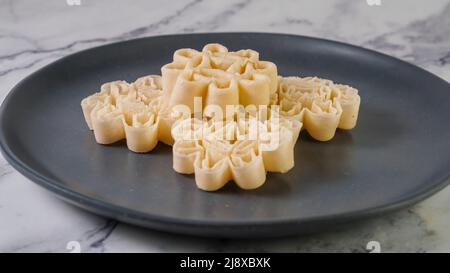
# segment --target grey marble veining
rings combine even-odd
[[[382,6],[368,6],[365,0],[302,1],[244,0],[221,1],[217,0],[168,1],[81,0],[81,6],[69,6],[65,0],[40,1],[36,0],[0,0],[0,101],[13,86],[30,73],[61,57],[86,48],[129,39],[162,34],[197,32],[232,31],[257,31],[291,33],[332,39],[359,45],[392,55],[420,66],[449,81],[450,75],[450,0],[423,1],[419,0],[382,0]],[[225,240],[198,238],[164,233],[140,228],[99,217],[67,204],[29,181],[17,172],[0,155],[0,252],[65,252],[68,241],[78,241],[83,252],[113,252],[118,251],[135,252],[186,251],[199,252],[203,251],[226,252],[236,251],[289,252],[317,251],[326,252],[366,252],[366,244],[370,241],[380,241],[382,251],[405,251],[409,252],[450,251],[450,187],[412,208],[319,234],[267,240]]]

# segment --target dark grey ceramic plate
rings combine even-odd
[[[134,224],[166,231],[207,236],[240,237],[276,236],[313,231],[352,220],[383,213],[415,203],[445,187],[450,173],[450,89],[448,83],[422,69],[388,56],[354,46],[325,40],[289,35],[254,33],[220,33],[152,37],[113,44],[86,50],[64,58],[34,73],[18,84],[3,102],[0,121],[0,143],[4,156],[22,174],[72,203],[99,214]],[[239,189],[231,183],[219,192],[209,193],[198,190],[192,177],[178,174],[172,170],[171,148],[161,144],[150,154],[136,154],[128,151],[124,143],[108,146],[98,145],[85,124],[80,106],[80,99],[98,90],[101,83],[119,79],[131,81],[143,75],[159,73],[162,65],[169,62],[174,50],[184,47],[200,48],[209,41],[223,43],[231,49],[251,48],[260,51],[262,58],[277,63],[281,75],[316,75],[354,86],[360,90],[362,101],[358,126],[353,131],[338,131],[333,141],[318,143],[303,133],[296,147],[295,168],[285,174],[269,173],[265,185],[257,190],[245,191]]]

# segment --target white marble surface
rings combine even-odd
[[[450,81],[450,0],[381,0],[382,6],[368,6],[365,0],[288,1],[256,0],[171,1],[163,0],[146,1],[142,0],[81,0],[81,6],[70,6],[63,0],[0,0],[0,102],[16,83],[35,70],[61,57],[83,49],[117,41],[159,34],[220,31],[259,31],[292,33],[327,38],[355,44],[374,49],[414,63]],[[165,252],[184,251],[195,252],[204,251],[227,252],[231,251],[296,252],[311,251],[334,252],[365,252],[366,243],[373,240],[380,241],[382,251],[405,251],[409,252],[450,251],[450,187],[412,208],[321,234],[266,240],[222,240],[198,238],[169,234],[135,227],[99,217],[62,202],[21,175],[0,156],[0,252],[65,252],[67,242],[74,240],[81,242],[81,250],[87,252]]]

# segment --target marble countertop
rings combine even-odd
[[[105,0],[50,0],[46,1],[0,0],[0,102],[12,87],[30,73],[61,57],[86,48],[123,40],[154,35],[174,33],[228,31],[257,31],[291,33],[332,39],[374,49],[413,63],[449,81],[450,76],[450,0],[425,1],[421,0],[381,0],[381,5],[367,5],[371,0],[282,1],[264,0],[211,0],[172,1],[162,0],[145,1]],[[67,245],[69,241],[79,241],[82,252],[174,252],[178,251],[195,252],[245,252],[249,251],[274,252],[365,252],[368,241],[379,241],[382,252],[402,251],[411,252],[450,251],[450,187],[411,208],[319,234],[276,239],[254,240],[211,239],[169,234],[135,227],[97,216],[65,203],[19,174],[0,155],[0,252],[68,252]]]

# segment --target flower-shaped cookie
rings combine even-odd
[[[140,153],[150,151],[155,147],[159,140],[169,144],[173,142],[171,135],[171,128],[173,123],[178,119],[183,118],[180,116],[174,116],[162,107],[162,98],[163,92],[161,86],[161,76],[151,75],[137,79],[132,85],[122,81],[117,81],[103,84],[100,91],[82,100],[81,105],[86,122],[89,128],[94,131],[96,141],[101,144],[110,144],[125,139],[130,150]]]
[[[216,191],[232,180],[242,189],[254,189],[261,186],[265,181],[267,171],[285,173],[294,166],[294,147],[302,126],[300,122],[294,119],[273,116],[264,122],[254,118],[246,118],[242,120],[228,122],[199,120],[194,118],[181,120],[172,127],[172,134],[175,141],[173,148],[173,167],[175,171],[185,174],[195,174],[196,186],[205,191]],[[252,128],[256,131],[251,132]]]
[[[275,100],[278,82],[276,65],[271,62],[259,60],[259,53],[250,49],[231,52],[221,44],[206,44],[201,52],[187,48],[175,51],[172,62],[161,67],[162,79],[162,86],[164,93],[164,101],[170,107],[177,105],[186,105],[194,112],[194,97],[202,97],[203,106],[214,105],[220,106],[224,112],[227,105],[267,105]]]
[[[337,128],[348,130],[353,129],[356,125],[360,103],[360,97],[357,90],[347,85],[335,84],[331,81],[314,77],[307,77],[303,78],[297,77],[280,77],[278,93],[280,108],[280,115],[287,118],[295,119],[303,123],[304,127],[313,138],[320,141],[327,141],[333,138]]]

